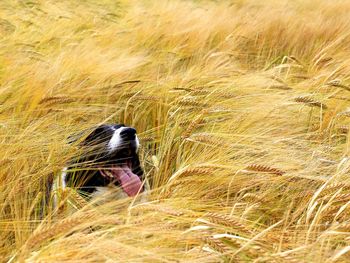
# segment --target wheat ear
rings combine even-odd
[[[265,165],[255,164],[251,164],[246,167],[245,170],[252,171],[268,173],[277,175],[281,176],[286,173],[285,172],[277,168],[272,167]]]
[[[324,104],[320,102],[307,97],[304,97],[300,96],[294,99],[294,101],[301,103],[303,103],[309,106],[314,106],[319,107],[325,109],[327,109],[327,106]]]

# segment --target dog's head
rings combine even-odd
[[[112,182],[120,185],[129,196],[134,196],[140,191],[142,191],[142,178],[143,172],[140,166],[139,158],[137,153],[139,146],[139,141],[135,129],[121,124],[116,125],[101,125],[90,131],[86,137],[78,144],[82,147],[83,151],[78,162],[80,167],[85,165],[90,167],[96,168],[95,171],[94,177],[100,177],[101,180]]]
[[[123,124],[119,124],[115,125],[101,125],[91,131],[88,135],[80,144],[82,146],[88,151],[95,154],[97,157],[114,158],[118,155],[126,158],[133,153],[137,152],[139,145],[139,141],[135,129],[131,127],[127,127]]]

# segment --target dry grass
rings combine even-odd
[[[122,0],[50,1],[5,0],[0,2],[0,157],[0,261],[19,262],[248,262],[350,262],[350,194],[350,152],[349,113],[350,59],[349,2],[344,0],[269,1],[131,1]],[[136,127],[141,139],[140,155],[151,189],[148,203],[140,204],[131,200],[118,200],[99,206],[87,203],[71,189],[63,194],[59,208],[42,207],[45,190],[45,180],[58,172],[78,150],[67,142],[68,136],[100,123],[123,123]]]

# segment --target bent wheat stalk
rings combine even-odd
[[[283,171],[277,168],[272,167],[265,165],[255,164],[251,164],[246,167],[245,170],[250,171],[261,172],[273,174],[281,176],[285,174],[285,171]]]

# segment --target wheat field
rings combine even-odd
[[[0,4],[0,157],[0,262],[350,262],[350,1],[304,0],[159,1],[105,0],[2,0]],[[113,201],[98,205],[88,202],[72,189],[62,191],[59,206],[54,208],[44,206],[45,184],[50,175],[58,175],[69,159],[80,150],[66,141],[71,135],[102,123],[123,123],[136,128],[141,142],[140,156],[151,191],[146,202],[138,203],[131,198]]]

